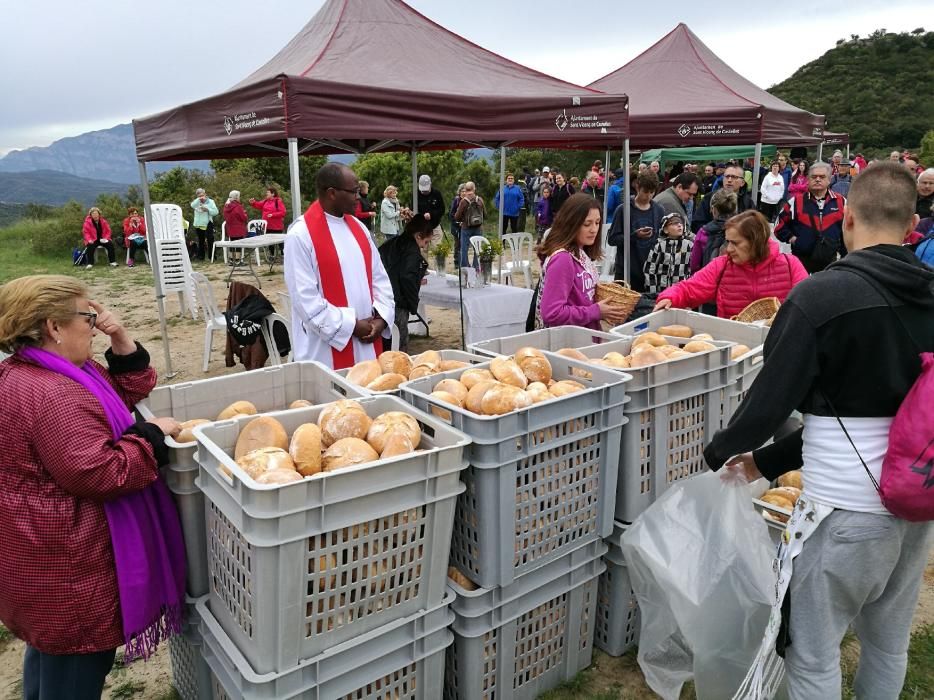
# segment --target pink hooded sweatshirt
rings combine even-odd
[[[599,278],[595,279],[567,250],[559,250],[550,256],[546,262],[545,279],[541,293],[540,310],[543,323],[547,327],[566,325],[580,326],[600,331],[601,310],[595,300],[595,292]]]

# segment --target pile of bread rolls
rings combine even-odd
[[[234,458],[239,467],[257,484],[286,484],[319,474],[410,453],[417,449],[421,441],[421,430],[417,421],[407,413],[396,411],[387,412],[373,419],[357,401],[346,399],[326,405],[315,422],[299,425],[290,437],[280,422],[271,416],[259,416],[244,425],[236,442]]]
[[[490,363],[489,369],[474,367],[465,370],[458,379],[446,378],[435,384],[430,396],[438,401],[458,407],[479,415],[501,415],[526,408],[535,403],[546,401],[583,390],[586,386],[574,380],[553,380],[551,363],[540,350],[530,347],[519,348],[514,356],[494,358]]]
[[[570,348],[558,350],[558,354],[590,363],[617,369],[639,368],[685,358],[697,353],[718,349],[710,342],[715,339],[707,333],[694,334],[692,328],[682,325],[661,326],[657,331],[646,332],[635,337],[628,355],[612,351],[607,353],[601,358],[588,358],[578,350]],[[736,344],[731,349],[731,359],[735,360],[751,350],[746,345]],[[668,340],[669,337],[684,338],[688,341],[679,347]]]
[[[758,499],[777,508],[790,512],[793,510],[802,492],[802,480],[800,470],[793,470],[783,475],[777,480],[778,486],[769,490]],[[765,519],[784,524],[788,522],[789,515],[781,513],[773,513],[763,508],[762,514]]]
[[[470,363],[454,360],[442,360],[440,352],[430,350],[413,357],[398,351],[387,351],[382,353],[378,359],[359,362],[350,369],[346,377],[349,382],[375,392],[395,390],[402,382],[447,371],[468,367]]]
[[[254,404],[248,401],[242,400],[233,403],[222,410],[214,420],[219,421],[233,418],[244,415],[256,415],[258,411]],[[198,425],[213,422],[202,417],[185,421],[181,423],[182,430],[175,439],[178,443],[191,443],[196,441],[192,430]],[[306,400],[300,399],[291,403],[287,408],[291,409],[310,406],[313,404]]]

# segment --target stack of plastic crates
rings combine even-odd
[[[206,660],[211,671],[215,697],[399,698],[425,700],[438,697],[443,675],[443,651],[450,642],[446,578],[454,513],[469,440],[461,433],[391,396],[369,396],[358,400],[372,418],[390,411],[404,411],[417,419],[423,432],[419,451],[323,474],[281,486],[259,486],[245,475],[231,456],[240,432],[253,415],[197,427],[199,486],[204,493],[209,584],[209,597],[199,607]],[[290,434],[301,424],[317,421],[323,405],[271,413]]]
[[[186,614],[181,633],[170,638],[169,643],[170,658],[173,676],[173,684],[181,700],[201,700],[212,696],[212,679],[210,670],[204,658],[200,616],[196,605],[198,601],[189,597],[186,603]],[[200,599],[206,601],[206,596]]]
[[[634,336],[647,331],[656,331],[659,327],[669,325],[686,325],[696,333],[707,333],[718,341],[728,341],[745,345],[749,348],[748,352],[731,361],[728,366],[729,385],[725,388],[721,424],[726,426],[761,370],[763,345],[769,330],[767,326],[739,322],[681,309],[670,309],[650,314],[642,318],[614,328],[613,332],[625,336]]]
[[[626,526],[622,523],[616,522],[612,536],[605,540],[608,548],[604,558],[606,569],[600,577],[598,587],[594,645],[613,657],[621,656],[637,645],[640,625],[639,607],[631,583],[627,567],[620,545]]]
[[[499,416],[479,415],[437,400],[431,393],[440,380],[460,377],[457,370],[410,381],[402,385],[402,398],[466,433],[471,439],[468,469],[462,474],[467,488],[458,501],[450,563],[478,588],[470,590],[457,585],[458,598],[455,603],[454,644],[448,654],[445,696],[452,698],[531,698],[571,677],[590,663],[598,576],[602,568],[603,538],[612,532],[617,471],[628,376],[547,352],[554,380],[572,379],[584,385],[584,390]]]

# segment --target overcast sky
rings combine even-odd
[[[23,0],[4,4],[4,35],[0,45],[0,155],[16,148],[47,145],[57,139],[111,126],[226,90],[272,57],[319,9],[324,0],[226,0],[222,2],[95,0]],[[908,31],[931,22],[930,2],[903,0],[853,0],[810,7],[807,3],[749,2],[720,3],[570,2],[566,0],[539,0],[535,2],[412,0],[408,3],[433,20],[487,48],[533,68],[579,84],[587,84],[629,61],[683,21],[732,67],[765,89],[834,46],[837,39],[885,28],[889,31]],[[417,81],[418,66],[413,66],[413,81]]]

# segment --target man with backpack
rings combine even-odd
[[[780,241],[791,244],[793,254],[798,257],[810,273],[821,271],[835,260],[846,253],[842,232],[844,209],[847,198],[829,189],[831,174],[830,164],[816,161],[808,170],[808,191],[796,194],[784,203],[773,233]]]
[[[460,225],[461,229],[458,262],[458,266],[467,266],[471,237],[482,235],[482,226],[485,215],[485,210],[483,201],[476,192],[476,185],[471,181],[464,183],[464,192],[454,218]]]
[[[762,370],[726,429],[719,431],[703,452],[708,465],[715,470],[727,465],[750,480],[762,475],[771,480],[790,470],[803,467],[803,491],[785,529],[777,556],[778,579],[772,619],[782,621],[775,648],[784,655],[790,700],[841,697],[840,644],[851,624],[861,643],[861,656],[855,679],[855,696],[877,700],[896,700],[904,683],[911,623],[930,550],[934,500],[934,435],[931,355],[934,350],[934,271],[924,266],[902,242],[916,224],[914,179],[900,163],[876,163],[853,181],[844,216],[844,236],[849,255],[796,286],[778,312],[766,340]],[[803,428],[759,449],[796,408],[804,415]],[[920,517],[900,518],[908,501],[926,508]],[[901,459],[907,444],[918,456]],[[893,496],[892,484],[903,488],[904,497]],[[765,639],[763,649],[771,648],[772,634]]]

